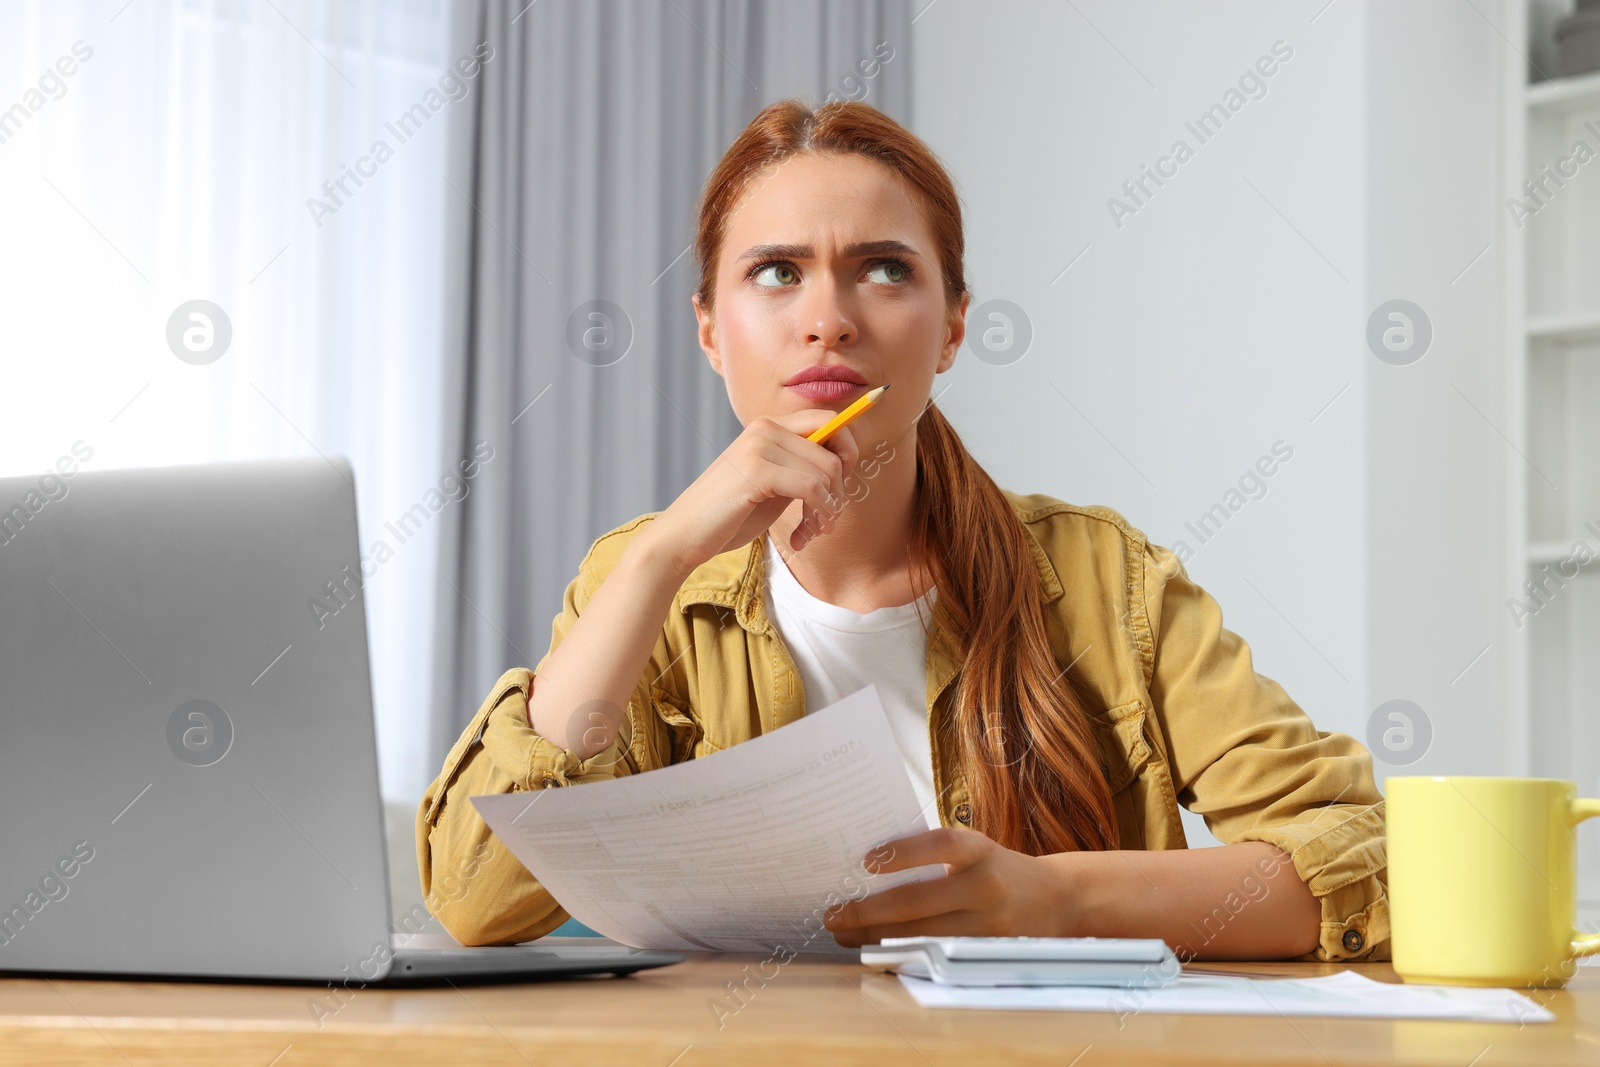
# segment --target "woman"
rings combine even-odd
[[[942,827],[899,840],[866,860],[885,870],[944,862],[947,877],[889,889],[836,909],[826,925],[845,946],[912,934],[1162,937],[1183,958],[1388,959],[1382,802],[1367,751],[1350,736],[1321,732],[1275,682],[1253,672],[1248,645],[1222,626],[1220,609],[1167,549],[1149,543],[1115,511],[998,489],[930,400],[934,376],[954,364],[967,308],[960,204],[950,179],[925,144],[869,105],[783,101],[761,111],[729,149],[702,194],[696,249],[702,279],[693,300],[702,348],[725,385],[744,432],[667,510],[645,514],[599,538],[579,566],[539,667],[506,671],[458,742],[419,808],[418,845],[424,892],[447,930],[469,945],[542,937],[568,916],[489,832],[466,798],[475,794],[558,787],[636,773],[717,751],[790,722],[876,681],[913,778]],[[892,384],[876,406],[820,446],[805,437],[872,386]],[[1187,850],[1177,805],[1203,813],[1223,847]]]

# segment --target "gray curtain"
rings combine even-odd
[[[547,649],[552,619],[586,549],[601,533],[641,513],[665,508],[740,432],[722,384],[698,347],[690,296],[698,283],[691,245],[699,189],[733,138],[765,104],[795,95],[820,105],[829,95],[865,100],[908,125],[910,0],[754,3],[731,0],[462,0],[455,11],[451,57],[489,54],[455,116],[448,176],[446,366],[442,396],[446,465],[484,456],[462,505],[447,510],[442,536],[429,756],[435,769],[498,675],[510,666],[533,666]],[[890,60],[873,67],[880,41],[894,48]]]

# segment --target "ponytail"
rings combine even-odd
[[[1119,847],[1114,808],[1087,712],[1052,651],[1045,626],[1043,598],[1028,535],[1006,496],[970,454],[938,408],[930,403],[917,423],[917,502],[910,545],[912,567],[931,573],[965,659],[956,679],[954,720],[976,828],[1006,847],[1032,855]]]

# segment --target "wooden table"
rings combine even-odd
[[[399,991],[367,989],[324,1000],[319,1027],[316,987],[0,978],[0,1064],[214,1064],[273,1067],[326,1063],[396,1067],[406,1064],[635,1064],[647,1067],[694,1067],[707,1064],[1020,1065],[1302,1064],[1308,1067],[1388,1063],[1483,1067],[1505,1064],[1600,1064],[1600,967],[1583,967],[1565,989],[1530,993],[1558,1016],[1554,1023],[1525,1025],[1436,1021],[1160,1015],[921,1010],[892,976],[857,965],[798,958],[780,967],[736,1009],[726,986],[758,971],[762,956],[716,955],[627,977]],[[1331,973],[1339,967],[1298,962],[1195,966],[1288,977]],[[1376,981],[1399,981],[1386,963],[1350,967]]]

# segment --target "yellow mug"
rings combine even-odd
[[[1574,972],[1577,957],[1600,952],[1600,934],[1584,934],[1576,929],[1576,823],[1600,814],[1600,800],[1578,798],[1574,782],[1554,779],[1456,776],[1404,776],[1385,779],[1388,880],[1392,966],[1406,983],[1502,987],[1561,987]]]

